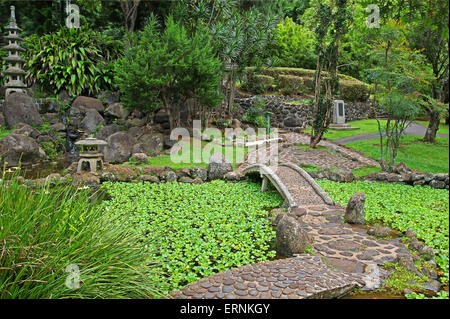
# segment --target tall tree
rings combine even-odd
[[[391,171],[393,167],[404,131],[410,122],[414,120],[419,113],[422,99],[420,91],[429,77],[427,73],[423,57],[420,53],[409,48],[405,35],[406,25],[393,20],[388,20],[381,27],[377,37],[372,42],[373,47],[372,54],[375,60],[373,67],[367,71],[369,77],[375,84],[374,103],[381,114],[387,118],[385,126],[383,126],[377,116],[377,120],[380,140],[380,155],[379,160],[381,168],[385,171]]]
[[[317,58],[315,80],[315,85],[313,113],[313,119],[310,142],[310,147],[313,148],[319,143],[329,126],[334,96],[338,93],[339,88],[338,69],[342,38],[346,33],[351,22],[352,18],[348,7],[350,1],[344,0],[331,0],[331,3],[319,2],[317,9],[317,26],[315,31],[317,39]],[[323,71],[328,71],[328,77],[323,79]],[[322,90],[322,80],[324,83],[325,94]]]
[[[433,100],[427,99],[428,103],[424,102],[424,107],[430,118],[428,127],[423,140],[430,142],[434,142],[442,114],[448,113],[448,105],[446,110],[443,104],[448,102],[449,54],[449,1],[430,0],[421,2],[416,8],[414,16],[409,19],[411,27],[408,35],[412,47],[420,50],[431,67],[434,77],[431,83],[431,96]]]
[[[208,32],[196,32],[190,35],[181,24],[176,22],[170,16],[166,20],[164,32],[153,15],[143,31],[137,35],[138,42],[131,46],[126,52],[124,57],[117,62],[117,72],[116,81],[121,93],[121,99],[128,109],[139,109],[156,110],[162,105],[169,114],[172,129],[180,124],[180,111],[188,98],[195,98],[205,105],[213,107],[217,105],[223,97],[219,92],[219,82],[222,75],[222,66],[220,61],[214,54]]]
[[[142,0],[120,0],[120,4],[122,9],[124,21],[124,25],[127,32],[133,32],[135,29],[136,20],[138,12],[138,8],[141,1]]]

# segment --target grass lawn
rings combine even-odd
[[[425,172],[435,173],[442,172],[449,172],[449,138],[436,138],[436,143],[433,144],[421,142],[422,137],[408,136],[402,137],[402,144],[399,150],[396,162],[405,162],[408,167],[412,169],[416,169]],[[375,159],[379,158],[379,139],[371,139],[347,144],[347,146],[354,149],[362,152],[366,155]]]
[[[221,152],[230,162],[234,168],[235,168],[242,163],[245,156],[248,152],[248,147],[241,147],[235,146],[223,147],[215,143],[209,143],[202,140],[201,146],[202,152],[201,154],[202,158],[200,163],[194,163],[194,150],[198,150],[198,148],[194,148],[192,141],[190,145],[186,144],[190,151],[185,153],[179,153],[179,163],[172,160],[171,155],[163,155],[151,158],[145,163],[140,164],[142,165],[146,165],[163,167],[167,166],[175,170],[183,168],[203,167],[208,168],[209,158],[213,152]]]
[[[341,131],[329,129],[327,133],[323,136],[328,139],[333,140],[344,138],[356,135],[371,133],[378,133],[378,128],[377,121],[373,119],[370,120],[362,120],[350,122],[346,123],[353,127],[358,127],[361,129],[355,130],[345,131]],[[383,126],[387,121],[383,120],[381,122]]]
[[[330,140],[335,140],[348,137],[362,134],[373,133],[378,133],[377,121],[373,119],[368,120],[362,120],[350,122],[346,123],[353,127],[359,127],[359,130],[341,131],[329,129],[327,133],[324,134],[324,137]],[[445,124],[445,120],[442,119],[438,132],[442,134],[449,134],[449,126]],[[426,127],[428,126],[428,121],[414,121],[417,123],[422,125]],[[384,124],[387,122],[383,119],[380,123]],[[306,129],[310,130],[310,126]]]

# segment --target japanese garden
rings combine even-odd
[[[264,1],[236,0],[50,0],[46,1],[0,0],[0,299],[449,299],[449,2],[445,0],[290,0]]]

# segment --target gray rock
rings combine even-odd
[[[353,195],[349,201],[347,206],[346,208],[345,217],[345,221],[352,224],[365,224],[365,222],[364,207],[366,198],[364,193],[360,192],[358,192]]]
[[[164,137],[162,134],[158,133],[151,133],[149,134],[145,134],[141,136],[138,140],[139,143],[142,143],[144,149],[146,154],[149,155],[155,155],[160,153],[163,149],[163,143]]]
[[[395,164],[393,165],[392,172],[398,174],[404,174],[411,170],[409,170],[409,169],[404,162],[400,162],[402,163]]]
[[[434,279],[429,281],[423,285],[423,289],[430,290],[428,291],[438,292],[440,289],[440,282],[438,280],[434,280]]]
[[[172,148],[177,142],[178,141],[172,140],[168,137],[165,137],[164,140],[164,147],[168,149]]]
[[[394,262],[399,264],[399,265],[407,270],[412,273],[416,273],[417,271],[417,269],[415,265],[414,260],[412,256],[408,254],[400,254],[402,255],[398,255],[394,261]]]
[[[97,96],[100,101],[107,105],[113,104],[119,102],[120,97],[119,94],[120,93],[115,92],[105,91],[101,91]]]
[[[32,138],[24,135],[16,134],[10,134],[3,139],[0,139],[0,149],[1,159],[3,163],[7,161],[7,167],[15,167],[19,165],[19,161],[23,165],[28,165],[32,164],[39,163],[42,158],[45,157],[45,152],[44,154],[40,151],[38,143]]]
[[[36,106],[34,99],[27,95],[22,93],[17,92],[9,95],[5,100],[3,108],[3,114],[5,118],[6,125],[10,128],[14,127],[21,123],[32,125],[33,124],[40,125],[44,124]]]
[[[416,233],[415,231],[411,229],[407,229],[406,233],[405,231],[405,236],[409,238],[413,238],[416,237]]]
[[[417,238],[416,239],[415,237],[410,240],[408,247],[413,250],[419,251],[423,248],[424,244],[420,242]]]
[[[128,161],[130,157],[134,142],[132,138],[126,133],[122,132],[117,132],[108,137],[107,140],[108,145],[104,149],[104,158],[106,162],[116,163],[120,163]]]
[[[2,126],[6,126],[6,122],[3,114],[1,112],[0,115],[0,127]]]
[[[90,134],[94,133],[96,132],[98,127],[105,124],[105,121],[101,115],[94,109],[89,109],[86,111],[86,115],[84,118],[81,123],[81,127],[85,130]]]
[[[47,113],[43,114],[44,121],[47,122],[51,124],[55,124],[58,123],[60,119],[59,114],[55,113]]]
[[[171,170],[165,170],[160,174],[160,178],[166,181],[167,182],[173,182],[177,181],[177,176],[175,172]]]
[[[439,189],[443,189],[447,186],[446,185],[444,181],[436,180],[432,180],[429,185],[434,188]]]
[[[432,260],[434,259],[435,255],[434,250],[430,247],[425,245],[421,247],[419,251],[419,256],[423,258],[423,259],[427,261]]]
[[[378,224],[373,227],[369,228],[368,233],[370,235],[378,237],[385,237],[389,235],[392,231],[392,229],[386,226],[385,226]]]
[[[71,106],[72,107],[88,110],[89,109],[94,109],[98,112],[102,112],[104,111],[104,107],[102,102],[98,99],[84,96],[78,96],[73,102]]]
[[[233,172],[229,172],[224,175],[224,179],[228,181],[239,181],[241,179],[241,175],[237,172],[231,171]]]
[[[154,116],[154,122],[158,124],[162,124],[170,122],[169,121],[169,116],[165,111],[161,110],[159,110]]]
[[[135,153],[133,154],[132,155],[132,156],[135,162],[140,163],[144,163],[148,161],[149,157],[144,153]]]
[[[291,257],[295,254],[299,254],[304,252],[305,248],[312,243],[312,237],[309,235],[300,222],[298,222],[296,218],[287,215],[280,218],[276,228],[277,254],[284,257]]]
[[[192,168],[190,171],[190,176],[195,179],[198,178],[199,178],[203,181],[206,181],[208,177],[208,174],[207,169],[199,167],[197,168]]]
[[[223,154],[217,152],[212,154],[209,160],[208,173],[208,179],[211,180],[219,179],[223,179],[224,175],[227,173],[232,171],[232,167],[230,163],[225,157]]]
[[[12,130],[12,134],[16,134],[28,136],[34,139],[36,139],[41,133],[32,127],[26,124],[19,124],[17,130],[16,128],[13,132]]]
[[[125,119],[129,116],[130,112],[123,107],[120,103],[115,103],[108,106],[105,111],[105,116],[111,118],[116,118]]]
[[[75,106],[71,106],[68,113],[69,123],[68,121],[69,125],[70,126],[76,129],[80,126],[81,122],[84,118],[86,114],[86,110],[85,108],[81,106],[79,107]]]
[[[145,115],[144,113],[138,110],[134,110],[131,115],[132,116],[136,118],[142,119]]]
[[[143,175],[139,177],[139,180],[142,181],[150,182],[154,183],[158,183],[160,182],[158,177],[153,175],[149,175],[145,174],[147,175]]]
[[[191,183],[193,182],[193,178],[192,180],[191,178],[186,176],[183,176],[179,178],[179,181],[183,183]]]
[[[105,140],[110,136],[115,133],[120,131],[120,129],[119,125],[115,124],[113,124],[105,126],[98,131],[96,135],[97,140],[98,139]]]
[[[439,181],[446,181],[444,180],[448,179],[449,175],[448,173],[436,173],[435,175],[434,173],[434,178]]]
[[[127,121],[127,123],[129,126],[130,127],[136,126],[137,127],[144,126],[146,123],[146,119],[133,118],[133,119]]]
[[[302,124],[302,122],[299,118],[295,117],[288,117],[288,118],[284,120],[284,126],[289,127],[300,127]]]
[[[56,131],[57,132],[64,132],[66,131],[66,127],[63,123],[59,122],[60,123],[56,123],[50,126],[49,128]]]
[[[281,220],[282,219],[287,216],[288,216],[288,213],[285,212],[280,209],[274,209],[273,211],[272,209],[272,214],[276,214],[275,218],[273,220],[272,224],[275,230]]]

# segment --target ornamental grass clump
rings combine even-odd
[[[157,285],[148,278],[154,277],[155,267],[148,259],[150,249],[139,244],[139,238],[133,233],[125,229],[110,215],[100,210],[91,191],[87,189],[77,189],[67,186],[58,186],[52,189],[47,186],[43,186],[33,189],[22,184],[16,178],[6,181],[3,177],[0,181],[0,298],[150,298],[159,296]]]

